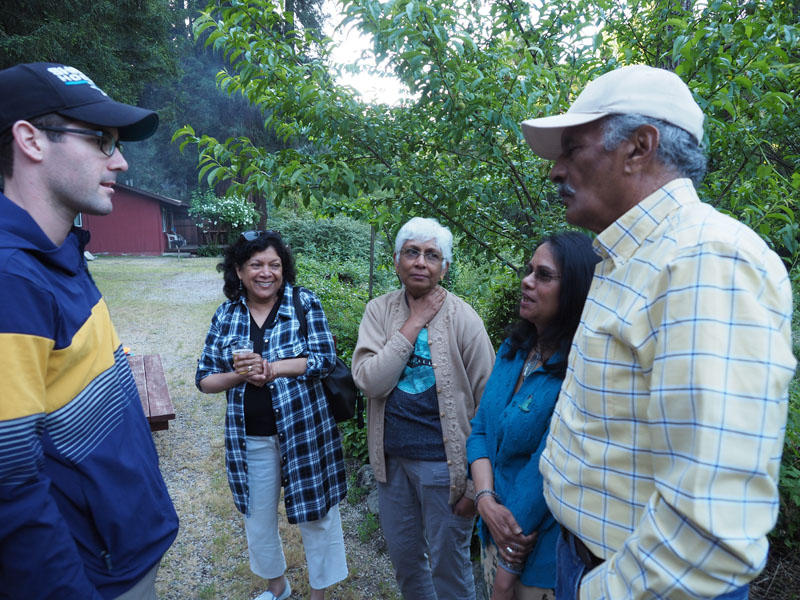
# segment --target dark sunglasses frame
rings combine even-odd
[[[240,233],[241,238],[248,242],[252,242],[257,240],[262,237],[272,235],[276,236],[280,239],[280,232],[276,230],[251,230]]]

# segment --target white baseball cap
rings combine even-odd
[[[615,69],[589,82],[565,114],[526,120],[521,123],[523,134],[534,153],[546,159],[555,160],[561,153],[561,135],[565,128],[588,123],[613,114],[640,114],[648,117],[660,119],[683,129],[692,135],[699,144],[703,137],[704,114],[695,101],[687,85],[673,72],[644,65],[632,65]]]

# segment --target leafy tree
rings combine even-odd
[[[518,123],[528,117],[561,112],[588,80],[617,65],[642,62],[676,69],[687,81],[706,112],[711,169],[700,194],[756,229],[795,267],[799,258],[796,192],[800,189],[797,96],[799,79],[797,9],[791,2],[765,0],[746,4],[717,0],[708,3],[606,0],[570,2],[505,0],[484,4],[467,0],[399,1],[342,0],[349,19],[373,36],[375,55],[407,85],[414,99],[396,107],[367,105],[332,80],[326,46],[305,30],[288,37],[278,34],[287,17],[273,0],[213,3],[194,24],[210,46],[224,53],[231,65],[216,78],[222,90],[245,97],[265,115],[265,123],[289,146],[275,153],[244,136],[221,140],[188,127],[178,132],[182,145],[197,144],[202,172],[210,182],[229,180],[234,194],[255,193],[278,202],[293,194],[324,202],[328,210],[364,216],[386,232],[413,214],[434,215],[458,232],[464,252],[480,253],[510,267],[520,263],[536,236],[562,226],[561,207],[546,177],[550,165],[533,156],[522,140]]]
[[[25,0],[24,5],[7,1],[0,5],[0,69],[24,62],[56,62],[68,64],[85,72],[115,99],[135,104],[145,84],[149,81],[173,77],[177,70],[170,37],[170,13],[165,2],[158,0],[63,0],[57,3],[40,0]]]
[[[800,230],[797,199],[800,188],[800,120],[797,97],[800,90],[800,5],[795,2],[711,2],[704,10],[692,10],[693,1],[677,7],[673,3],[638,0],[628,4],[628,9],[635,18],[626,20],[620,6],[612,5],[606,15],[608,26],[604,28],[604,47],[618,46],[623,53],[653,65],[671,69],[688,81],[705,112],[710,175],[703,191],[703,198],[742,221],[761,234],[796,268],[800,251]]]
[[[160,126],[155,135],[146,142],[126,145],[124,152],[131,168],[119,180],[175,198],[187,198],[197,185],[197,154],[182,154],[171,141],[172,133],[189,121],[209,134],[221,137],[247,135],[265,149],[281,147],[272,132],[265,129],[260,111],[241,97],[232,97],[216,88],[214,77],[224,64],[220,54],[196,44],[192,24],[206,0],[185,0],[165,2],[161,0],[67,0],[57,3],[29,0],[22,7],[10,2],[0,3],[0,69],[22,62],[49,61],[70,64],[84,71],[115,99],[147,107],[159,112]],[[321,22],[321,0],[294,0],[287,6],[309,30],[319,29]],[[259,201],[262,215],[265,208],[262,199],[252,198]]]

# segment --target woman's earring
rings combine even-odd
[[[243,284],[241,279],[239,279],[239,290],[240,292],[243,288]]]

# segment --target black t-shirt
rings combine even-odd
[[[269,390],[269,384],[259,387],[247,384],[245,389],[244,400],[245,430],[247,436],[267,436],[276,435],[277,431],[272,404],[271,394]],[[250,337],[253,343],[253,351],[263,356],[265,343],[265,338],[269,339],[281,302],[280,296],[276,301],[270,313],[260,328],[250,315]]]

